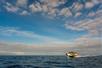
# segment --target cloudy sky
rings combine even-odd
[[[0,0],[0,55],[63,55],[66,53],[65,52],[73,50],[80,52],[81,55],[102,55],[101,50],[102,52],[102,47],[101,49],[102,43],[102,0]]]

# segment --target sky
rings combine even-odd
[[[0,55],[63,55],[68,51],[77,51],[82,55],[86,55],[84,56],[91,55],[102,55],[101,50],[102,52],[102,47],[101,49],[102,43],[102,0],[0,0]]]

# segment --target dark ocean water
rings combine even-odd
[[[102,68],[102,56],[92,57],[86,57],[73,59],[69,59],[65,56],[0,56],[0,68]]]

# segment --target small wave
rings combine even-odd
[[[51,61],[47,61],[43,63],[54,64],[61,64],[61,62]]]
[[[7,68],[25,68],[21,65],[9,65],[11,66],[7,66]]]
[[[48,67],[44,67],[31,65],[10,65],[5,67],[6,68],[50,68]]]

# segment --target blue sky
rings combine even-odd
[[[72,49],[78,49],[81,53],[82,49],[81,51],[80,47],[86,48],[86,49],[91,46],[92,46],[92,48],[88,50],[91,51],[96,49],[100,50],[98,48],[94,48],[96,45],[100,48],[101,45],[99,41],[102,37],[101,38],[102,27],[101,29],[102,23],[102,1],[100,0],[0,0],[0,45],[2,48],[0,51],[1,54],[44,54],[63,54],[67,51]],[[15,50],[10,50],[13,48],[15,48]],[[87,50],[86,53],[84,54],[87,54]],[[22,49],[17,49],[20,48]]]

